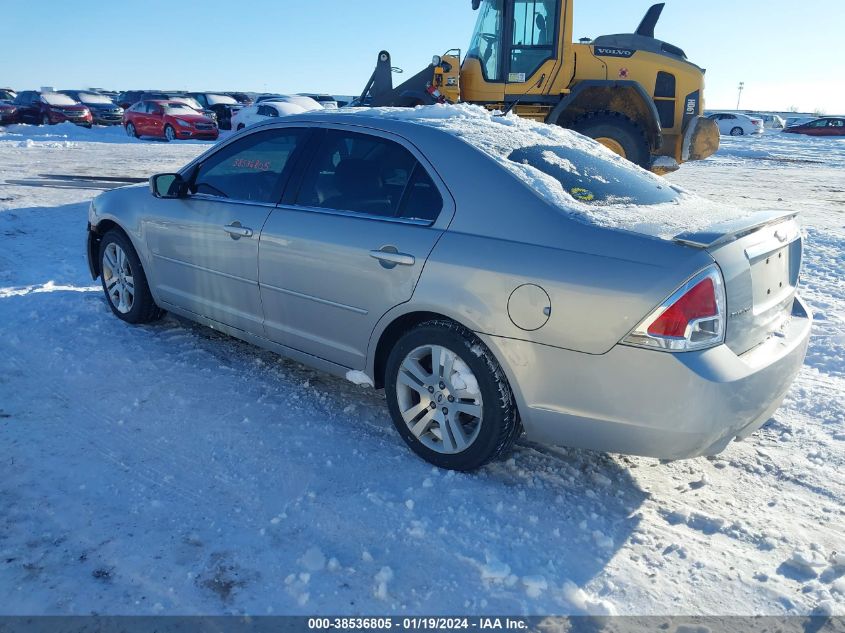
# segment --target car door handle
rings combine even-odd
[[[415,264],[415,257],[411,255],[393,251],[394,252],[383,250],[373,250],[369,252],[370,256],[378,260],[384,264],[395,266],[395,265],[412,266]]]
[[[247,227],[242,226],[238,223],[234,223],[223,227],[223,230],[230,234],[231,236],[236,238],[245,237],[252,237],[254,233],[252,229]]]

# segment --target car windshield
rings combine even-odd
[[[174,115],[196,115],[197,111],[182,103],[169,103],[165,104],[162,104],[167,114]]]
[[[566,192],[577,200],[591,205],[618,204],[651,205],[676,201],[680,195],[672,187],[651,177],[607,160],[601,156],[572,148],[550,145],[540,145],[516,149],[508,157],[511,161],[532,167],[557,180]]]
[[[42,100],[46,103],[53,106],[68,106],[77,105],[76,101],[67,95],[56,93],[45,93],[41,95]]]
[[[211,94],[206,95],[209,105],[237,105],[238,103],[235,99],[229,96],[225,95]]]
[[[203,109],[201,105],[194,98],[190,97],[173,97],[172,100],[186,105],[195,110],[200,111]]]
[[[82,103],[89,104],[94,104],[109,105],[113,103],[107,96],[91,93],[79,93],[79,99]]]

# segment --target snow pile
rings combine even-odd
[[[539,195],[573,218],[601,226],[633,231],[667,239],[686,231],[702,230],[716,223],[732,220],[751,214],[733,207],[703,200],[673,186],[676,195],[674,202],[646,205],[617,200],[604,204],[594,204],[575,197],[555,178],[531,165],[515,162],[508,157],[516,150],[535,147],[553,164],[567,171],[601,182],[607,182],[602,174],[588,173],[573,162],[545,149],[550,146],[564,148],[577,160],[578,155],[603,158],[614,172],[621,172],[627,177],[641,179],[652,186],[665,189],[670,186],[666,180],[642,169],[612,152],[597,142],[573,131],[525,119],[510,113],[504,117],[474,104],[421,106],[413,109],[392,108],[356,109],[352,113],[374,114],[383,118],[406,121],[439,129],[460,138],[490,156]]]

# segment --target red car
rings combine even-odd
[[[845,118],[837,117],[825,117],[799,125],[786,128],[783,133],[801,134],[815,136],[845,136]]]
[[[6,125],[17,122],[17,108],[12,103],[0,101],[0,125]]]
[[[51,92],[24,91],[18,93],[13,103],[17,109],[16,117],[18,122],[22,123],[50,125],[59,123],[68,122],[90,128],[94,122],[89,108],[77,102],[67,95]]]
[[[197,139],[216,140],[219,135],[217,124],[211,119],[203,115],[181,102],[168,100],[151,100],[138,102],[124,112],[123,119],[123,124],[128,135],[134,137],[147,136],[162,137],[170,141],[180,139]]]

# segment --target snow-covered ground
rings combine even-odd
[[[30,128],[19,126],[0,135],[0,614],[441,613],[807,614],[813,612],[845,614],[845,218],[845,142],[768,134],[761,139],[727,139],[714,159],[686,166],[670,180],[706,197],[743,207],[800,209],[808,228],[803,289],[818,317],[806,366],[782,409],[761,431],[715,458],[670,463],[519,443],[512,458],[468,476],[434,469],[411,455],[393,429],[381,395],[171,317],[151,327],[128,327],[113,317],[87,271],[84,250],[87,202],[109,183],[57,176],[140,177],[180,167],[208,145],[128,140],[120,129]]]

